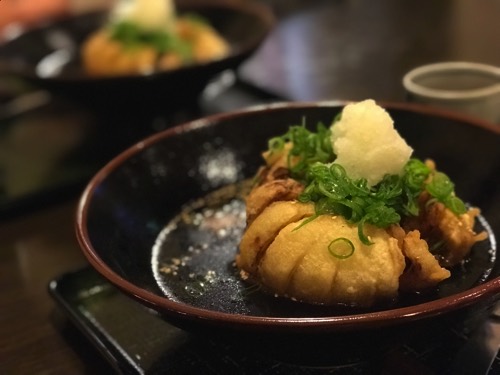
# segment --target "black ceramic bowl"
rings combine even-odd
[[[188,12],[201,15],[230,43],[231,51],[227,57],[211,62],[186,66],[175,70],[159,72],[148,75],[126,75],[117,77],[99,78],[87,76],[81,66],[79,48],[88,35],[100,27],[107,19],[108,13],[104,11],[80,15],[62,19],[37,27],[0,46],[0,70],[20,76],[37,86],[66,97],[88,105],[102,107],[115,107],[124,111],[145,106],[161,106],[165,108],[178,106],[196,98],[210,80],[219,73],[228,69],[235,69],[259,47],[273,27],[275,20],[270,10],[265,6],[256,2],[248,1],[237,2],[228,0],[184,0],[178,2],[177,9],[180,14]]]
[[[470,261],[434,292],[417,297],[403,298],[394,305],[364,311],[313,306],[278,299],[254,290],[240,280],[232,264],[244,226],[244,204],[238,196],[240,182],[252,177],[262,162],[260,153],[267,148],[267,139],[284,133],[289,125],[298,124],[305,118],[311,127],[319,121],[329,124],[342,107],[341,103],[277,104],[209,117],[181,125],[150,137],[123,152],[103,168],[91,181],[81,197],[76,220],[77,236],[84,253],[94,268],[122,291],[163,315],[169,321],[185,329],[235,332],[317,334],[360,331],[376,327],[394,326],[440,315],[495,298],[500,291],[500,265],[495,260],[496,246],[493,232],[500,233],[500,193],[498,189],[500,160],[500,130],[487,125],[418,107],[405,105],[386,105],[400,133],[414,149],[417,157],[434,159],[440,170],[445,171],[455,181],[457,193],[467,201],[482,208],[482,218],[477,226],[490,232],[489,239],[474,246]]]

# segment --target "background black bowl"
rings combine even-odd
[[[88,35],[100,27],[107,19],[107,12],[103,11],[64,18],[35,28],[0,46],[0,69],[4,72],[20,76],[37,86],[92,107],[105,108],[113,107],[122,111],[138,110],[142,107],[176,107],[196,98],[210,80],[219,73],[228,69],[235,69],[258,48],[273,27],[275,21],[270,9],[263,5],[252,1],[236,2],[228,0],[185,0],[179,2],[177,8],[179,13],[196,13],[208,20],[211,24],[230,44],[231,52],[227,57],[211,62],[182,67],[171,71],[158,72],[148,75],[127,75],[116,77],[102,78],[88,77],[82,69],[79,48]]]
[[[284,301],[249,290],[238,278],[232,265],[244,223],[241,213],[243,206],[236,200],[220,210],[228,213],[220,222],[213,211],[197,211],[189,225],[177,220],[158,245],[159,234],[191,201],[203,206],[208,205],[207,200],[199,200],[215,191],[252,177],[262,163],[261,152],[267,148],[267,139],[284,133],[289,125],[301,123],[304,117],[313,128],[319,120],[328,125],[343,106],[338,103],[292,103],[267,106],[209,117],[170,129],[146,139],[116,157],[93,178],[81,198],[76,221],[77,235],[83,251],[94,268],[127,294],[159,312],[169,321],[189,330],[209,330],[263,333],[314,333],[319,334],[355,331],[398,325],[444,314],[478,302],[496,298],[500,290],[500,265],[495,260],[496,243],[493,236],[475,247],[471,261],[458,273],[432,294],[398,301],[395,305],[362,311],[331,309]],[[500,174],[500,130],[486,125],[414,106],[387,104],[388,109],[400,133],[414,149],[417,157],[434,159],[439,169],[447,173],[455,181],[458,194],[465,200],[479,206],[485,219],[479,226],[493,232],[500,233],[500,193],[497,187]],[[165,275],[158,270],[164,266]],[[206,276],[211,272],[211,281]]]

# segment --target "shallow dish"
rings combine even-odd
[[[478,225],[490,233],[489,239],[475,246],[470,261],[432,293],[398,300],[394,305],[362,310],[316,307],[277,299],[254,290],[240,280],[232,264],[244,224],[244,205],[238,197],[240,183],[252,177],[261,162],[261,153],[267,146],[268,138],[285,132],[289,125],[300,123],[304,117],[314,127],[319,120],[329,124],[344,105],[340,102],[277,104],[217,115],[181,125],[148,138],[125,151],[110,162],[90,181],[80,200],[76,220],[77,237],[85,255],[96,270],[127,294],[157,311],[172,323],[189,330],[214,329],[243,332],[332,333],[392,326],[438,316],[481,302],[493,300],[500,291],[500,267],[496,261],[496,244],[493,232],[500,232],[500,193],[497,188],[500,162],[500,132],[484,123],[468,121],[454,115],[408,105],[382,104],[391,114],[400,133],[414,149],[417,157],[434,159],[441,170],[446,171],[455,182],[457,193],[465,200],[482,208],[482,219]]]
[[[256,2],[236,2],[228,0],[184,0],[177,7],[180,14],[189,12],[201,15],[229,42],[231,51],[225,58],[202,64],[195,64],[172,70],[159,72],[147,75],[127,75],[101,78],[90,77],[82,70],[79,47],[88,35],[97,29],[106,21],[108,12],[102,11],[65,18],[45,24],[28,31],[0,46],[0,69],[6,72],[21,76],[36,85],[56,93],[90,105],[111,106],[115,104],[123,110],[127,110],[127,104],[133,104],[135,109],[144,104],[170,106],[181,104],[196,97],[214,76],[227,69],[235,69],[259,47],[273,27],[275,20],[269,8]]]

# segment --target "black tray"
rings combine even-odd
[[[342,361],[330,364],[323,362],[317,366],[313,363],[300,364],[300,358],[284,359],[271,358],[257,351],[246,351],[237,345],[191,334],[173,326],[163,320],[155,313],[126,296],[107,282],[91,268],[85,268],[62,275],[49,284],[50,294],[69,317],[120,374],[298,374],[442,374],[500,374],[500,358],[492,356],[500,341],[500,321],[490,308],[479,307],[455,318],[428,321],[427,327],[401,340],[396,340],[385,348],[382,355],[361,354],[373,352],[374,348],[367,348]],[[336,352],[334,347],[323,347],[316,350]]]

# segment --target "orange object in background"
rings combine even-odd
[[[0,0],[0,30],[11,24],[30,25],[44,19],[63,14],[69,11],[69,0]]]

